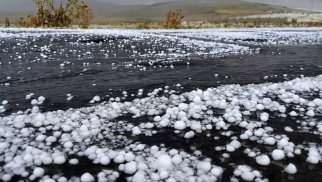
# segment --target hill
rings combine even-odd
[[[262,14],[274,12],[285,12],[291,10],[285,7],[268,5],[255,3],[243,2],[235,0],[187,0],[183,1],[177,1],[164,3],[160,3],[143,7],[128,11],[124,11],[116,15],[120,17],[131,18],[143,18],[158,19],[163,18],[165,14],[168,10],[175,9],[182,9],[187,19],[200,20],[211,19],[220,17],[235,16],[245,15]]]
[[[254,15],[258,14],[277,13],[291,12],[293,10],[287,7],[250,2],[246,2],[238,0],[149,0],[134,1],[137,3],[125,3],[129,0],[122,0],[118,1],[110,0],[91,0],[89,3],[92,9],[93,15],[93,23],[104,24],[110,22],[132,22],[146,20],[158,21],[163,19],[167,11],[177,9],[182,9],[186,20],[198,21],[211,20],[236,16]],[[0,15],[1,21],[6,15],[13,21],[21,16],[25,16],[35,11],[35,7],[32,2],[32,0],[1,0]]]
[[[312,11],[317,12],[322,12],[322,1],[320,0],[281,0],[271,0],[267,1],[259,0],[242,0],[247,2],[262,3],[272,5],[286,6],[292,8],[296,9]]]

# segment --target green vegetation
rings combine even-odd
[[[30,15],[26,18],[20,17],[17,24],[21,27],[68,27],[74,24],[79,25],[83,28],[87,28],[90,25],[91,11],[87,3],[83,1],[79,2],[78,0],[67,0],[65,4],[61,1],[59,6],[55,5],[54,0],[33,0],[37,8],[37,12],[36,15]]]

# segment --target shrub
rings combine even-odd
[[[182,21],[184,17],[182,14],[182,10],[176,9],[178,10],[172,11],[173,10],[168,11],[168,14],[167,12],[166,17],[164,23],[164,28],[179,28],[181,27]]]
[[[5,27],[10,27],[10,21],[8,17],[5,17]]]
[[[19,26],[24,27],[67,27],[73,24],[78,24],[84,28],[88,27],[90,23],[91,13],[88,4],[83,1],[79,3],[79,0],[68,0],[64,1],[65,3],[61,0],[58,7],[55,5],[54,0],[33,0],[37,8],[37,12],[36,15],[29,15],[25,18],[21,17],[18,21]]]

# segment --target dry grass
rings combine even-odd
[[[167,12],[166,17],[164,21],[164,28],[174,28],[176,29],[181,27],[182,21],[184,17],[182,14],[182,10],[178,9],[174,11],[171,10]]]
[[[33,0],[37,8],[36,15],[28,15],[27,18],[20,17],[17,24],[21,27],[68,27],[74,24],[78,24],[83,28],[87,28],[90,24],[91,12],[90,8],[87,3],[83,1],[79,2],[78,0],[67,0],[64,4],[62,0],[59,6],[56,6],[54,0]]]

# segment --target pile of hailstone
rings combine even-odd
[[[307,156],[305,162],[312,164],[319,164],[322,159],[322,148],[321,143],[314,142],[297,144],[286,134],[295,131],[322,136],[322,121],[317,119],[322,113],[322,76],[311,78],[300,78],[285,82],[243,86],[237,85],[229,85],[203,90],[196,90],[181,94],[171,94],[157,97],[158,92],[162,91],[169,93],[167,89],[159,88],[144,98],[139,98],[129,102],[113,101],[95,106],[77,109],[61,110],[43,113],[36,105],[31,109],[24,112],[20,111],[0,118],[0,180],[9,181],[16,177],[30,180],[59,181],[69,180],[61,173],[51,176],[47,174],[48,166],[73,165],[79,165],[79,157],[85,157],[102,167],[102,171],[97,174],[89,172],[71,178],[75,180],[86,181],[114,181],[124,174],[127,181],[161,180],[170,182],[175,181],[214,181],[219,180],[226,169],[200,153],[190,154],[180,149],[169,148],[164,145],[149,146],[139,141],[134,141],[136,136],[144,135],[152,137],[156,133],[161,132],[161,128],[173,129],[174,133],[188,140],[200,135],[208,135],[213,132],[231,139],[223,146],[219,146],[214,149],[221,152],[224,157],[229,158],[229,153],[240,150],[259,166],[267,166],[272,165],[272,161],[282,161],[303,155]],[[246,164],[237,166],[231,179],[235,180],[242,179],[247,181],[258,180],[267,181],[259,169],[254,169]],[[277,132],[269,125],[272,121],[272,113],[274,117],[285,118],[297,118],[298,127],[289,129],[283,134]],[[248,141],[254,142],[258,145],[269,145],[272,150],[268,149],[259,151],[241,144]],[[297,166],[291,162],[282,167],[281,172],[292,174],[297,173]],[[130,122],[146,115],[153,118],[142,123]],[[123,120],[118,120],[119,116],[133,116]],[[99,101],[97,96],[93,101]],[[232,130],[233,126],[239,130]]]

